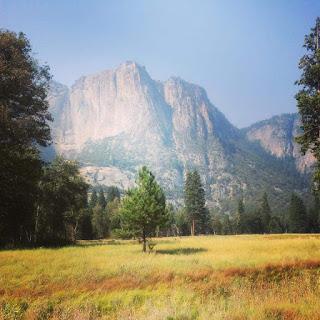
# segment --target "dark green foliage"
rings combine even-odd
[[[300,59],[299,66],[302,72],[300,79],[296,82],[302,89],[296,94],[297,105],[301,116],[302,130],[302,134],[296,139],[301,145],[303,154],[309,150],[310,150],[317,160],[318,164],[315,176],[316,189],[318,189],[320,184],[320,171],[319,167],[320,159],[320,81],[320,18],[317,18],[315,26],[311,30],[310,34],[305,36],[304,47],[307,53]]]
[[[91,209],[95,207],[98,203],[98,198],[96,190],[93,190],[90,198],[89,204],[89,208],[91,208]]]
[[[105,197],[104,193],[102,189],[100,189],[97,202],[98,206],[99,206],[103,209],[105,209],[107,203]]]
[[[312,233],[318,233],[319,231],[319,218],[320,202],[318,193],[316,193],[315,196],[313,207],[311,207],[308,213],[308,231]]]
[[[198,171],[195,170],[187,172],[184,190],[184,196],[185,208],[187,216],[188,216],[191,230],[191,235],[202,233],[206,233],[208,225],[208,212],[205,206],[205,192]]]
[[[114,230],[121,229],[121,223],[120,206],[120,199],[118,198],[114,198],[113,200],[108,202],[107,205],[106,210],[109,217],[110,225],[110,229],[112,233]]]
[[[268,198],[267,193],[264,193],[262,198],[261,200],[261,204],[259,209],[260,217],[261,217],[262,231],[267,233],[268,231],[269,233],[269,227],[271,216],[271,210],[268,202]]]
[[[120,192],[118,188],[114,186],[110,186],[109,188],[108,186],[107,193],[106,202],[108,203],[114,201],[116,199],[120,199]]]
[[[92,225],[93,237],[96,239],[102,239],[106,237],[109,233],[109,221],[107,213],[105,209],[103,208],[98,204],[92,210]]]
[[[78,237],[79,239],[88,240],[93,239],[92,220],[91,215],[92,217],[92,211],[89,209],[84,209],[86,210],[82,210],[82,213],[79,220],[79,226]]]
[[[306,209],[303,202],[301,198],[299,198],[296,194],[292,194],[290,206],[289,211],[289,232],[294,233],[303,233],[307,232],[308,223],[308,219]]]
[[[139,172],[137,182],[136,180],[137,187],[130,189],[122,200],[121,207],[121,216],[122,228],[141,238],[143,243],[143,251],[146,252],[146,238],[152,236],[158,228],[164,226],[167,220],[166,201],[164,193],[162,189],[156,181],[152,173],[144,166]]]
[[[270,220],[269,227],[269,232],[273,234],[282,233],[284,232],[283,224],[281,222],[280,218],[275,216],[272,216]]]
[[[235,229],[236,233],[243,233],[246,231],[245,218],[245,209],[244,205],[243,198],[240,198],[238,202],[238,209],[235,218]]]
[[[47,122],[51,120],[46,99],[46,94],[50,77],[47,66],[40,66],[37,61],[33,58],[30,44],[28,40],[22,33],[18,34],[4,30],[0,30],[0,188],[1,192],[0,211],[0,244],[10,243],[14,244],[33,241],[33,229],[35,202],[37,195],[37,186],[41,173],[41,163],[36,145],[46,146],[50,141],[50,130]]]
[[[87,192],[88,186],[80,175],[78,166],[76,162],[63,159],[62,157],[58,157],[49,165],[43,168],[44,171],[39,184],[39,197],[37,203],[37,207],[35,219],[35,231],[37,243],[52,244],[59,244],[73,241],[77,238],[77,233],[82,216],[82,210],[86,208],[87,204]]]

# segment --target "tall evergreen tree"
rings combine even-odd
[[[0,29],[0,188],[1,192],[0,211],[0,244],[9,242],[13,243],[31,241],[33,232],[35,203],[38,191],[37,187],[41,174],[41,162],[37,145],[46,146],[51,141],[48,121],[52,120],[48,110],[47,93],[50,77],[47,66],[41,66],[33,56],[29,40],[21,33],[16,33]]]
[[[246,228],[245,221],[245,208],[243,200],[243,198],[240,198],[238,202],[238,207],[237,212],[235,218],[235,223],[236,233],[240,234],[245,232]]]
[[[96,190],[94,189],[92,192],[89,203],[89,208],[93,209],[97,204],[98,202],[98,198]]]
[[[301,77],[297,82],[301,89],[296,96],[297,104],[301,118],[301,124],[302,134],[296,139],[301,145],[302,152],[306,153],[309,149],[315,157],[317,161],[316,171],[314,177],[315,185],[315,189],[319,191],[320,181],[320,18],[316,18],[316,22],[309,35],[305,36],[304,47],[306,51],[305,55],[300,60],[299,67],[302,71]]]
[[[260,209],[259,209],[262,226],[263,232],[269,232],[269,227],[271,216],[271,210],[268,202],[268,198],[267,193],[264,193],[262,198],[261,201]]]
[[[105,209],[107,203],[105,197],[104,193],[102,189],[100,189],[97,202],[99,206],[103,209]]]
[[[139,172],[135,188],[130,189],[122,200],[121,207],[121,215],[122,225],[124,229],[130,231],[132,234],[141,238],[143,245],[143,252],[146,252],[146,248],[147,238],[152,236],[159,227],[164,226],[167,220],[166,201],[164,192],[155,179],[154,175],[144,166]]]
[[[291,199],[289,211],[289,232],[294,233],[305,233],[307,230],[308,222],[308,218],[307,214],[306,209],[302,200],[302,199],[295,194],[292,194]]]
[[[313,205],[313,207],[311,207],[308,213],[308,232],[314,233],[318,233],[319,231],[319,218],[320,202],[318,193],[315,193],[315,197]]]
[[[195,171],[187,172],[184,191],[184,197],[186,213],[188,215],[191,227],[191,235],[195,235],[197,233],[205,233],[208,222],[208,212],[205,206],[205,192],[201,180],[200,176],[197,170],[193,170]]]

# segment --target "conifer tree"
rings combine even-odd
[[[317,160],[317,164],[314,177],[314,188],[319,191],[320,181],[320,18],[316,18],[316,22],[309,35],[305,36],[304,47],[306,51],[305,55],[300,60],[299,67],[302,71],[301,78],[296,83],[302,88],[296,95],[297,104],[301,118],[301,124],[302,134],[296,139],[301,145],[301,152],[306,153],[309,149]]]
[[[121,213],[121,220],[123,229],[130,232],[133,235],[141,238],[143,245],[143,252],[146,252],[146,248],[147,238],[152,236],[155,232],[157,228],[164,226],[167,220],[166,202],[165,195],[162,189],[155,179],[154,175],[144,166],[139,172],[135,188],[130,189],[122,200],[120,211]]]
[[[238,234],[244,233],[245,231],[246,226],[245,225],[245,209],[244,205],[243,198],[240,198],[238,202],[238,207],[235,219],[235,223],[236,231]]]
[[[302,200],[302,199],[295,194],[292,194],[291,199],[289,211],[289,232],[294,233],[304,233],[307,231],[308,219],[306,209]]]
[[[89,204],[89,208],[93,209],[97,204],[98,202],[98,198],[96,190],[93,190],[90,198]]]
[[[269,227],[271,216],[271,210],[268,202],[268,198],[267,193],[264,193],[262,199],[261,198],[260,213],[261,221],[263,229],[263,232],[269,232]]]
[[[99,206],[103,209],[105,209],[107,203],[105,197],[104,193],[102,189],[100,189],[97,202]]]
[[[205,233],[208,222],[208,212],[205,206],[205,192],[198,171],[194,170],[195,171],[187,172],[184,191],[185,209],[190,222],[191,228],[191,235],[195,235],[197,233]]]
[[[115,186],[110,186],[107,190],[107,194],[106,201],[107,203],[111,202],[116,199],[120,199],[120,193],[119,189]]]

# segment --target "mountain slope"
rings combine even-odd
[[[294,159],[296,164],[297,169],[301,172],[310,172],[310,169],[314,163],[314,158],[309,152],[304,156],[301,154],[299,145],[295,141],[295,137],[299,135],[300,127],[298,114],[282,114],[284,115],[275,116],[271,118],[254,124],[242,130],[250,141],[258,141],[264,149],[276,157],[281,158],[289,157]]]
[[[143,165],[148,165],[166,190],[167,197],[179,203],[182,199],[183,182],[186,171],[195,168],[199,170],[205,185],[209,205],[216,208],[230,208],[230,199],[234,199],[243,194],[248,201],[254,200],[267,190],[270,194],[274,203],[282,204],[287,201],[288,191],[304,189],[303,180],[293,166],[285,164],[256,143],[250,142],[242,131],[234,127],[209,100],[204,89],[174,76],[165,82],[155,81],[150,77],[145,68],[133,62],[127,62],[112,70],[81,78],[69,89],[57,83],[53,84],[49,100],[55,119],[52,127],[56,151],[70,158],[77,159],[82,165],[82,171],[92,184],[118,184],[122,189],[133,185],[135,172]]]

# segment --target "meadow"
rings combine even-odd
[[[243,235],[239,236],[205,236],[155,239],[156,245],[152,253],[141,253],[141,245],[134,241],[111,240],[82,242],[75,246],[50,249],[46,248],[0,251],[0,319],[132,319],[156,319],[177,320],[206,319],[228,319],[232,320],[249,319],[320,319],[320,235]]]

